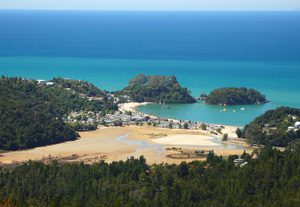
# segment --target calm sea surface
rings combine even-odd
[[[19,76],[38,79],[49,79],[56,76],[88,80],[103,89],[112,90],[118,90],[125,86],[129,79],[140,73],[150,74],[175,75],[182,84],[190,89],[193,95],[208,92],[215,88],[227,86],[242,86],[255,88],[264,93],[271,102],[264,105],[227,107],[225,112],[223,107],[205,105],[201,103],[178,105],[170,105],[170,109],[162,109],[160,105],[155,104],[140,107],[139,110],[165,117],[196,120],[214,123],[244,125],[266,110],[282,106],[300,107],[300,12],[294,12],[119,12],[21,11],[0,11],[0,74],[11,76]]]

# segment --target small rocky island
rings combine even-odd
[[[249,89],[244,87],[238,88],[231,87],[229,88],[222,88],[216,89],[206,96],[201,96],[205,101],[206,104],[217,105],[243,105],[262,104],[267,103],[268,101],[265,96],[260,93],[260,92],[253,89]]]
[[[134,78],[129,81],[129,85],[122,90],[118,92],[119,94],[126,95],[130,97],[132,101],[141,102],[145,102],[168,103],[192,103],[197,102],[191,95],[187,88],[182,87],[178,82],[175,76],[158,76],[160,75],[152,76],[147,76],[143,74],[139,74]]]

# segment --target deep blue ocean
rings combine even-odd
[[[271,102],[265,105],[253,106],[244,106],[245,110],[240,110],[241,106],[233,107],[228,107],[226,112],[220,112],[225,108],[217,106],[208,106],[200,103],[184,105],[171,105],[170,109],[163,109],[158,105],[152,105],[140,107],[141,111],[167,117],[195,120],[216,123],[242,125],[247,123],[255,117],[269,109],[284,106],[300,107],[300,12],[151,12],[49,11],[0,11],[0,74],[11,76],[19,76],[37,79],[50,79],[56,76],[88,80],[103,89],[112,90],[118,90],[125,86],[129,79],[140,73],[150,74],[175,75],[182,84],[190,89],[193,95],[198,95],[203,92],[208,92],[216,88],[226,86],[242,86],[255,88],[264,93]]]

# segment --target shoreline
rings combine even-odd
[[[236,146],[250,147],[250,146],[247,142],[246,144],[246,140],[242,138],[238,138],[235,132],[237,128],[241,128],[241,126],[227,125],[219,124],[209,123],[201,122],[207,125],[213,126],[217,126],[217,127],[221,126],[225,127],[222,130],[222,134],[223,134],[227,133],[229,137],[225,144],[238,145]],[[137,110],[137,107],[149,104],[155,104],[152,102],[130,102],[128,103],[124,103],[119,105],[120,109],[119,110],[123,112],[128,111],[137,113],[142,114],[145,116],[148,116],[155,119],[159,119],[159,117],[152,115],[146,114]],[[218,138],[222,139],[222,135],[218,134],[219,135],[214,135],[210,134],[209,136],[214,136]],[[175,122],[179,122],[179,120],[178,119],[174,119],[166,118],[169,120]],[[194,130],[192,129],[184,129],[187,130]],[[198,131],[202,131],[204,130],[200,130]]]
[[[153,119],[157,119],[160,118],[154,115],[146,114],[137,110],[137,107],[150,104],[153,104],[153,102],[128,102],[130,103],[125,103],[119,104],[119,111],[123,112],[130,111],[128,112],[133,112],[141,114],[145,116],[148,116]],[[174,119],[169,119],[168,117],[168,120],[176,120]]]
[[[200,128],[192,129],[165,128],[157,126],[148,126],[145,122],[142,126],[128,125],[121,127],[109,126],[111,127],[100,126],[96,131],[91,131],[79,132],[80,138],[74,141],[70,141],[26,150],[5,152],[0,154],[0,164],[10,164],[24,162],[31,160],[40,161],[48,163],[54,160],[65,162],[83,162],[89,164],[103,160],[107,162],[125,160],[131,156],[135,157],[144,156],[149,164],[158,164],[163,163],[178,164],[183,161],[200,160],[205,160],[207,156],[196,157],[191,154],[188,157],[182,156],[184,158],[171,158],[176,154],[180,157],[184,152],[209,151],[213,150],[218,155],[227,156],[233,154],[241,154],[245,151],[252,152],[255,148],[247,144],[244,139],[238,139],[235,132],[238,127],[235,126],[207,124],[209,130],[204,130]],[[148,116],[155,120],[160,118],[137,111],[136,107],[152,103],[146,102],[140,103],[134,102],[119,104],[119,111],[123,112],[128,111],[140,114],[142,116]],[[226,142],[222,142],[222,136],[226,133],[230,136]],[[211,134],[217,128],[221,128],[223,133]],[[167,120],[179,123],[179,120],[173,119]],[[213,130],[212,126],[216,127]]]
[[[154,115],[146,114],[137,110],[137,107],[146,105],[151,104],[156,104],[152,102],[128,102],[130,103],[125,103],[119,104],[119,111],[123,112],[128,111],[137,113],[142,114],[145,116],[148,116],[155,119],[159,119],[160,117]],[[224,126],[226,128],[232,128],[230,127],[236,128],[240,128],[244,126],[231,125],[221,124],[212,123],[208,123],[200,121],[196,121],[203,123],[207,125],[218,126]],[[179,120],[178,119],[168,118],[164,118],[174,122],[179,122]]]

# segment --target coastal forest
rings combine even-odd
[[[101,111],[105,112],[117,110],[117,105],[107,99],[106,95],[100,90],[85,82],[59,79],[55,79],[46,83],[38,83],[38,81],[28,80],[21,78],[14,78],[0,77],[0,149],[5,150],[16,150],[25,149],[77,139],[78,135],[73,127],[63,121],[62,117],[66,114],[72,111],[78,111],[82,110],[93,111]],[[96,96],[101,97],[101,100],[90,100],[84,96]],[[77,85],[80,84],[80,90]]]
[[[269,145],[281,147],[287,147],[289,143],[294,141],[300,138],[300,131],[299,126],[295,126],[295,123],[300,121],[300,109],[293,108],[287,107],[281,107],[276,109],[267,111],[262,115],[258,117],[253,121],[249,124],[245,126],[241,136],[246,138],[250,144],[251,143],[266,145]]]
[[[223,206],[234,207],[254,207],[258,206],[271,207],[293,207],[300,206],[300,148],[297,144],[295,147],[282,152],[266,147],[257,153],[259,158],[254,159],[248,154],[244,153],[242,157],[247,161],[247,165],[240,167],[236,167],[233,161],[237,156],[231,156],[227,159],[217,156],[213,152],[209,153],[206,161],[194,161],[189,163],[183,162],[178,165],[170,164],[148,165],[143,157],[137,159],[131,158],[126,161],[113,162],[109,164],[104,162],[89,165],[81,163],[62,163],[54,162],[50,164],[45,164],[38,162],[29,162],[13,168],[1,168],[0,173],[0,206],[83,206],[91,207],[96,206],[102,207],[111,206],[192,206],[215,207]]]
[[[126,95],[130,97],[132,101],[141,102],[146,102],[167,103],[192,103],[197,102],[191,95],[187,88],[182,87],[178,82],[175,76],[147,76],[143,74],[139,74],[134,78],[129,81],[129,85],[121,91],[117,92],[119,94]]]
[[[247,139],[249,143],[265,145],[260,149],[251,154],[244,153],[241,157],[245,162],[243,166],[235,166],[234,161],[239,155],[231,155],[225,158],[215,155],[213,151],[208,153],[206,161],[183,162],[179,165],[171,164],[162,164],[148,165],[143,155],[138,159],[130,158],[125,161],[107,163],[103,161],[94,164],[72,163],[53,161],[47,164],[40,162],[15,163],[0,166],[0,206],[90,206],[191,206],[216,207],[220,206],[237,207],[268,206],[272,207],[283,206],[291,207],[300,206],[300,131],[297,124],[300,120],[300,109],[281,107],[267,112],[257,118],[239,131],[239,136]],[[25,149],[77,139],[78,135],[74,126],[64,122],[63,117],[73,111],[90,111],[108,113],[115,112],[119,108],[109,95],[88,82],[57,78],[50,81],[39,81],[16,78],[0,77],[0,150],[16,150]],[[121,96],[127,95],[136,101],[153,101],[161,103],[182,103],[194,101],[187,89],[180,86],[175,77],[153,76],[138,75],[123,91],[115,93]],[[284,151],[276,150],[273,146],[286,147]]]
[[[237,88],[231,87],[229,88],[221,88],[213,90],[212,92],[205,97],[205,102],[206,104],[217,105],[242,105],[261,104],[266,103],[267,101],[266,97],[260,93],[260,92],[253,89],[243,88],[245,87]]]

